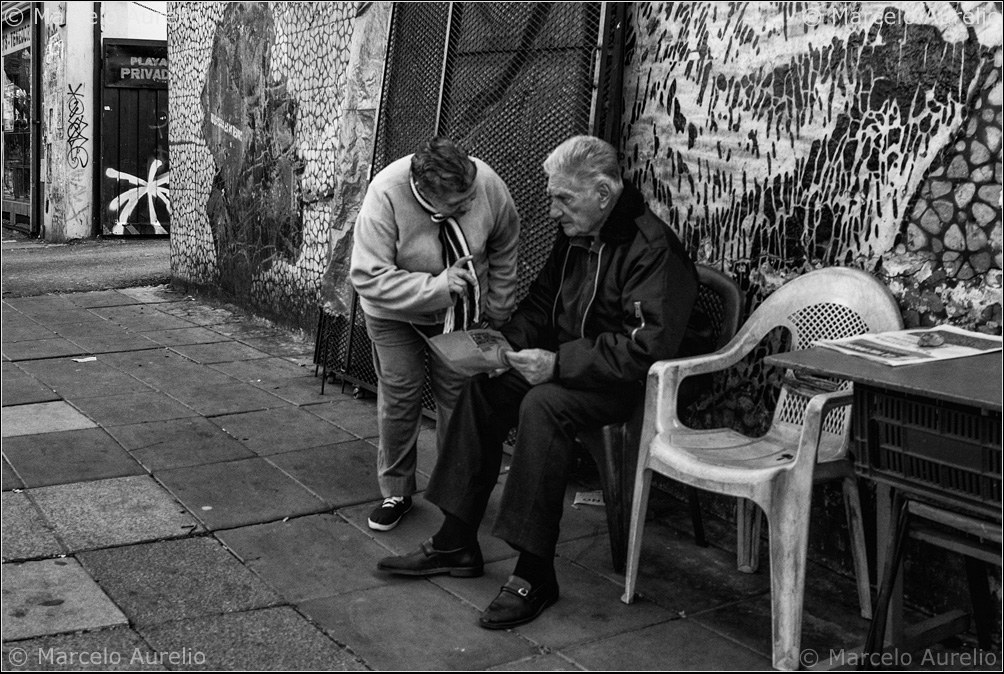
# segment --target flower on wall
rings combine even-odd
[[[132,214],[143,198],[147,197],[150,222],[154,234],[169,234],[168,230],[159,221],[155,207],[156,203],[159,199],[170,214],[171,209],[169,189],[170,173],[169,169],[158,176],[158,171],[164,165],[161,160],[155,159],[150,163],[147,180],[111,168],[107,169],[106,176],[113,179],[123,181],[135,186],[126,190],[113,199],[109,205],[109,211],[119,213],[111,234],[119,235],[127,233],[128,221]]]

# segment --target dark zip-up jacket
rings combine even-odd
[[[643,386],[648,369],[655,361],[679,356],[698,290],[697,271],[675,233],[648,208],[641,193],[627,182],[597,239],[590,237],[568,237],[559,231],[550,256],[510,321],[500,329],[515,349],[540,348],[557,352],[556,381],[570,388],[584,389],[635,383]]]

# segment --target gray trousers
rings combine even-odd
[[[365,315],[366,328],[372,343],[373,362],[378,381],[377,403],[379,440],[378,451],[378,482],[383,496],[411,496],[416,490],[417,442],[422,411],[422,394],[425,378],[425,357],[428,350],[431,386],[437,409],[437,449],[441,450],[449,419],[466,377],[451,370],[428,346],[415,327],[408,323]]]
[[[630,418],[643,392],[641,385],[625,385],[586,390],[569,389],[555,382],[531,386],[521,377],[511,371],[496,378],[479,375],[468,380],[458,400],[431,480],[425,493],[425,499],[474,527],[480,526],[490,495],[498,480],[505,438],[513,425],[518,427],[510,469],[504,485],[499,512],[491,532],[518,550],[549,558],[554,556],[565,493],[574,454],[575,437],[578,429],[602,426]]]

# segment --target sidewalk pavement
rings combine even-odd
[[[637,602],[621,604],[622,579],[611,567],[603,508],[571,505],[573,493],[597,488],[587,473],[570,487],[557,563],[562,599],[534,622],[509,631],[483,631],[475,622],[512,570],[514,551],[482,531],[487,573],[481,579],[400,579],[375,572],[379,557],[411,551],[437,528],[441,515],[421,498],[399,527],[384,534],[367,529],[367,514],[381,501],[375,477],[375,400],[355,399],[329,384],[323,396],[312,363],[312,341],[160,286],[3,300],[2,310],[3,560],[3,669],[646,670],[770,669],[771,615],[768,571],[747,575],[736,572],[733,528],[707,517],[711,548],[695,546],[686,507],[666,495],[655,494],[646,534]],[[810,563],[802,638],[807,660],[862,643],[868,623],[857,615],[854,581]],[[419,487],[424,487],[436,455],[431,425],[419,437]]]

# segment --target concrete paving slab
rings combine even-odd
[[[142,635],[158,652],[180,654],[176,664],[170,664],[172,669],[188,670],[259,671],[365,671],[366,667],[350,653],[289,607],[277,607],[174,622],[140,629]],[[191,654],[186,660],[183,654]]]
[[[27,487],[31,488],[125,476],[145,474],[144,469],[102,428],[92,428],[36,435],[21,436],[10,438],[4,443],[4,454]]]
[[[176,291],[167,285],[158,285],[156,286],[144,286],[119,289],[118,292],[145,304],[159,304],[166,303],[181,302],[185,300],[186,296],[182,293]]]
[[[201,417],[188,418],[111,427],[108,431],[135,459],[152,472],[181,467],[208,464],[254,457],[253,453],[211,422]]]
[[[186,539],[148,543],[82,553],[78,557],[83,565],[136,626],[141,627],[172,621],[273,606],[282,603],[280,598],[213,538],[198,537]]]
[[[268,358],[270,354],[237,342],[228,341],[210,344],[181,345],[172,348],[172,350],[196,362],[203,364],[209,364],[242,360],[248,360]]]
[[[192,323],[158,310],[155,306],[141,305],[124,306],[92,309],[92,313],[136,332],[146,332],[193,327]]]
[[[224,529],[278,520],[282,518],[316,513],[328,509],[327,505],[263,458],[256,458],[199,466],[192,466],[157,472],[157,478],[210,530]]]
[[[487,631],[476,625],[480,611],[423,579],[304,602],[298,607],[339,643],[345,643],[373,669],[413,671],[417,666],[429,670],[479,670],[539,653],[535,646],[511,631]]]
[[[67,399],[73,400],[81,398],[105,396],[152,390],[146,384],[100,360],[77,362],[71,358],[23,362],[19,367]]]
[[[363,533],[336,515],[320,514],[271,523],[217,532],[216,537],[289,602],[294,603],[385,585],[395,580],[376,571],[376,562],[387,555],[387,551]],[[396,579],[401,583],[411,579]]]
[[[243,318],[228,309],[210,306],[196,302],[188,301],[169,304],[162,304],[157,308],[162,312],[182,319],[199,326],[212,326],[242,322]]]
[[[46,519],[54,525],[57,534],[71,552],[188,535],[202,530],[197,521],[164,489],[149,476],[142,475],[47,487],[31,490],[31,496]]]
[[[2,363],[2,387],[0,387],[0,406],[5,407],[15,405],[19,405],[60,400],[60,396],[49,387],[45,386],[22,370],[15,363]]]
[[[321,394],[319,388],[320,384],[319,380],[312,380],[313,377],[293,380],[271,381],[263,381],[251,384],[289,403],[299,406],[325,402],[326,396]]]
[[[307,448],[333,444],[355,439],[353,435],[315,416],[296,407],[285,406],[278,408],[216,417],[211,420],[247,447],[259,455],[265,456]],[[250,387],[240,383],[237,387]]]
[[[48,525],[25,493],[2,492],[2,556],[5,563],[9,561],[20,561],[35,558],[55,556],[66,552],[54,535],[52,528]]]
[[[377,420],[376,403],[375,399],[355,400],[351,396],[335,393],[331,396],[338,399],[322,404],[304,406],[302,409],[321,418],[331,422],[361,438],[376,438],[379,434]],[[327,387],[328,395],[337,390],[337,385]]]
[[[95,398],[91,397],[74,399],[74,405],[87,415],[105,427],[196,416],[197,412],[177,401],[157,391],[140,391]]]
[[[831,650],[852,649],[864,643],[871,622],[861,618],[857,603],[857,594],[854,581],[825,571],[817,565],[809,563],[807,573],[802,618],[802,651],[810,650],[826,659]],[[688,614],[697,623],[770,658],[772,645],[771,626],[771,597],[770,592],[697,614]],[[755,574],[765,577],[769,584],[769,571],[764,569]],[[818,587],[821,581],[830,587]]]
[[[272,355],[289,358],[300,358],[309,359],[313,357],[314,346],[312,341],[290,340],[287,335],[286,339],[278,339],[259,337],[245,338],[241,340],[244,344]]]
[[[2,468],[2,491],[6,492],[11,490],[20,489],[24,486],[20,479],[4,458],[0,463],[0,468]]]
[[[97,424],[64,401],[55,401],[9,407],[4,407],[0,412],[2,419],[0,434],[3,438],[97,427]]]
[[[711,546],[703,548],[697,546],[692,536],[666,526],[659,522],[648,522],[645,527],[639,569],[639,578],[636,589],[639,595],[657,603],[672,611],[693,615],[730,603],[769,592],[769,578],[761,574],[745,574],[737,571],[735,552]],[[597,572],[623,580],[623,576],[614,574],[610,557],[609,546],[593,545],[591,541],[575,541],[559,547],[559,554],[564,558]]]
[[[488,668],[487,671],[581,671],[580,668],[558,654],[547,654],[534,656],[516,661]]]
[[[100,291],[94,291],[61,295],[62,298],[78,307],[87,309],[136,304],[138,300],[124,293],[117,290],[104,290]]]
[[[200,387],[233,385],[234,379],[203,365],[197,364],[165,348],[148,351],[107,354],[97,356],[99,361],[150,385],[165,393]]]
[[[40,311],[29,314],[32,319],[54,330],[61,324],[75,324],[89,322],[103,322],[101,317],[93,313],[89,310],[76,307],[69,303],[66,307],[55,307],[47,311]]]
[[[202,327],[183,328],[140,333],[163,346],[169,346],[188,345],[226,341],[227,338],[215,332]]]
[[[91,631],[40,637],[3,644],[4,671],[166,671],[166,667],[158,661],[159,655],[152,651],[137,633],[128,627],[118,626]],[[14,666],[15,661],[24,663],[20,666]]]
[[[126,617],[74,558],[61,558],[49,560],[33,561],[20,564],[4,564],[2,584],[3,606],[2,637],[5,641],[126,624]]]
[[[531,623],[512,629],[532,641],[555,649],[605,638],[621,632],[636,630],[675,618],[675,614],[651,602],[640,600],[629,606],[620,601],[623,586],[559,558],[555,565],[561,596],[558,602]],[[446,576],[432,577],[433,582],[482,610],[490,604],[513,571],[515,561],[505,560],[486,565],[485,575],[477,579],[457,579]]]
[[[2,340],[3,344],[25,341],[31,341],[54,338],[56,334],[51,330],[22,315],[14,313],[14,317],[10,318],[5,313],[3,319]]]
[[[3,343],[2,352],[5,358],[10,361],[21,361],[86,354],[87,350],[64,338],[56,337],[55,338]]]
[[[71,310],[77,307],[63,297],[55,295],[43,295],[41,296],[10,298],[4,300],[5,307],[9,307],[26,316],[56,312],[62,310]]]
[[[72,323],[60,324],[52,326],[53,331],[60,336],[72,340],[79,338],[92,337],[106,335],[123,335],[127,334],[126,329],[110,321],[104,320],[98,320],[79,323]]]
[[[275,356],[312,359],[314,348],[314,342],[313,337],[302,332],[296,333],[276,326],[270,323],[264,323],[260,321],[244,321],[235,323],[212,326],[214,330],[226,335],[237,341]]]
[[[772,670],[770,660],[687,619],[664,622],[642,630],[630,631],[604,640],[588,643],[562,650],[562,654],[584,669],[600,671],[639,671]]]
[[[160,344],[141,335],[129,332],[124,332],[119,334],[101,335],[89,337],[74,337],[70,341],[86,349],[88,353],[95,354],[147,350],[161,348]]]
[[[285,358],[275,357],[269,357],[260,359],[227,362],[212,364],[211,368],[235,378],[244,383],[255,384],[264,381],[281,381],[302,378],[310,378],[317,382],[319,388],[320,378],[313,378],[313,368],[307,368]]]
[[[328,503],[332,508],[338,508],[383,500],[376,477],[377,448],[361,439],[353,441],[299,450],[271,456],[269,461],[275,465]],[[424,481],[419,486],[424,489]]]
[[[184,386],[171,381],[157,386],[201,415],[211,417],[279,408],[291,406],[287,402],[263,390],[250,385],[230,380],[229,382],[211,385]]]

